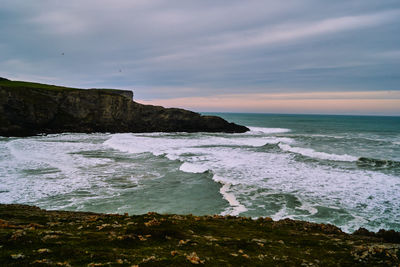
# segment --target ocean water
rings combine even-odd
[[[10,138],[0,137],[0,202],[37,205],[43,208],[114,213],[142,214],[151,211],[162,213],[195,214],[226,214],[256,217],[267,216],[277,219],[288,218],[333,224],[350,233],[362,226],[374,232],[382,228],[400,230],[400,117],[296,115],[242,114],[218,113],[226,119],[249,127],[251,131],[241,134],[207,133],[83,134],[70,133],[22,138]]]

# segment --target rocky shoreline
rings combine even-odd
[[[193,265],[220,266],[400,266],[400,232],[382,230],[375,234],[363,229],[347,235],[335,226],[291,220],[274,221],[269,218],[252,219],[243,217],[221,216],[163,215],[152,213],[134,216],[113,214],[101,214],[82,212],[56,211],[46,211],[34,206],[0,204],[0,261],[3,266],[186,266]]]
[[[27,82],[11,81],[0,77],[0,136],[28,136],[40,134],[48,134],[68,132],[90,133],[97,132],[109,132],[114,133],[131,132],[135,133],[148,132],[217,132],[240,133],[248,131],[247,127],[228,122],[218,116],[203,116],[197,113],[177,108],[164,108],[159,106],[145,105],[133,101],[133,91],[106,89],[79,89]]]

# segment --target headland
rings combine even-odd
[[[12,81],[1,77],[0,82],[0,136],[24,136],[70,132],[88,133],[99,132],[121,133],[126,132],[138,133],[145,132],[216,132],[239,133],[248,131],[247,127],[228,122],[218,116],[204,116],[191,111],[175,108],[164,108],[160,106],[144,105],[133,101],[133,92],[126,90],[102,89],[80,89],[28,82]]]

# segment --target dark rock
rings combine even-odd
[[[371,232],[366,229],[361,227],[362,228],[360,228],[353,233],[355,235],[366,236],[375,237],[375,233],[373,232]]]
[[[104,89],[92,89],[86,90],[61,87],[41,84],[9,81],[0,81],[0,136],[27,136],[31,135],[70,132],[80,132],[84,133],[99,132],[193,132],[225,132],[232,133],[249,131],[246,127],[230,123],[216,116],[203,116],[197,113],[181,109],[139,104],[132,100],[133,95],[132,91]]]
[[[387,242],[396,243],[400,243],[400,232],[397,232],[393,230],[387,230],[381,229],[376,233],[366,230],[368,229],[362,228],[360,228],[353,233],[355,235],[374,237],[379,238]]]
[[[400,232],[397,232],[393,230],[388,230],[380,229],[376,235],[381,238],[387,242],[396,243],[400,243]]]

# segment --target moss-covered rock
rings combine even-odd
[[[96,132],[210,132],[244,132],[249,130],[245,127],[230,123],[216,116],[204,116],[187,110],[140,104],[133,101],[133,95],[131,91],[104,89],[77,89],[43,84],[13,81],[1,78],[0,83],[0,135],[7,136],[25,136],[46,133],[79,132],[87,133]]]
[[[195,265],[218,266],[399,266],[400,244],[386,242],[381,235],[364,234],[361,230],[355,235],[345,234],[336,226],[289,220],[274,221],[269,218],[252,219],[240,217],[222,216],[163,215],[152,213],[136,216],[60,211],[47,211],[34,207],[22,205],[0,205],[0,261],[3,266],[41,266],[45,265],[56,266],[186,266]]]

